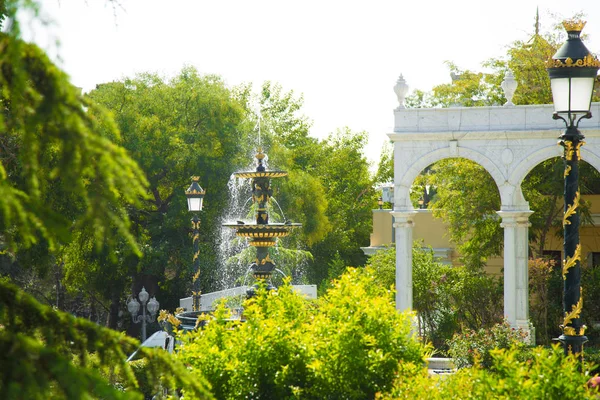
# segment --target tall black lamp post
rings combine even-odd
[[[561,326],[563,333],[558,339],[563,345],[565,354],[583,354],[583,345],[587,340],[581,318],[581,313],[583,301],[580,282],[581,276],[581,248],[579,237],[580,216],[578,210],[580,197],[579,186],[579,172],[580,148],[584,143],[584,137],[578,129],[579,122],[585,118],[591,118],[591,102],[595,82],[600,63],[589,51],[580,39],[580,34],[585,24],[583,21],[564,21],[563,25],[568,33],[568,39],[549,61],[547,70],[549,74],[555,110],[552,118],[562,120],[566,126],[566,132],[560,136],[559,144],[564,147],[564,215],[563,219],[564,237],[564,258],[562,268],[564,283],[563,301],[564,319]]]
[[[199,177],[194,176],[192,179],[192,183],[185,193],[188,201],[188,210],[194,214],[191,220],[193,232],[192,233],[194,250],[193,259],[195,274],[193,280],[192,303],[192,311],[200,311],[200,300],[201,296],[200,285],[200,271],[199,248],[199,234],[200,220],[197,214],[197,212],[201,211],[203,206],[203,199],[206,191],[199,186]]]

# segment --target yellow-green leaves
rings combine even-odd
[[[395,375],[404,362],[421,363],[426,350],[410,333],[410,319],[408,315],[398,313],[387,290],[378,285],[370,270],[351,269],[336,281],[328,292],[316,302],[303,299],[287,284],[279,288],[279,292],[267,292],[261,287],[256,297],[244,303],[244,323],[227,322],[228,313],[222,306],[215,311],[214,319],[202,330],[180,336],[183,343],[178,357],[208,378],[218,399],[231,399],[247,397],[280,399],[300,397],[310,399],[335,398],[373,398],[376,392],[388,390]]]

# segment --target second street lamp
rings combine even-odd
[[[580,149],[584,142],[584,137],[578,129],[580,120],[591,118],[590,109],[594,86],[600,63],[589,51],[580,39],[580,34],[586,22],[582,21],[564,21],[563,25],[569,35],[567,40],[548,63],[548,68],[555,110],[552,118],[562,120],[566,126],[566,132],[560,136],[559,144],[564,147],[564,215],[563,219],[564,239],[564,256],[562,268],[564,283],[563,302],[564,318],[561,326],[563,333],[558,339],[563,345],[565,354],[583,354],[583,344],[588,340],[584,334],[586,328],[581,319],[583,301],[581,289],[581,247],[579,239],[580,218],[578,209],[580,200],[579,181],[579,171]]]
[[[154,320],[160,306],[155,297],[149,299],[149,295],[144,286],[138,295],[140,302],[132,295],[127,303],[127,308],[131,315],[133,323],[142,323],[142,342],[146,341],[146,323],[152,323]],[[142,311],[142,315],[137,315],[141,307]],[[149,316],[146,312],[146,309],[149,313]]]
[[[199,186],[199,177],[195,176],[192,179],[192,183],[185,193],[187,198],[188,206],[188,210],[194,214],[191,220],[192,226],[192,233],[194,250],[193,261],[195,274],[193,280],[192,303],[192,311],[200,311],[200,300],[201,296],[200,285],[200,271],[199,248],[199,234],[200,220],[197,214],[197,212],[201,211],[203,206],[203,199],[206,191]]]

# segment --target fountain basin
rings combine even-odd
[[[245,171],[234,173],[234,176],[241,178],[275,178],[287,176],[289,174],[285,171],[281,171],[276,170],[272,171]]]
[[[287,223],[253,224],[225,223],[223,226],[235,229],[237,236],[251,238],[274,238],[287,236],[292,228],[301,226],[301,223]]]
[[[251,286],[239,286],[234,288],[203,294],[201,294],[200,305],[200,311],[185,312],[177,315],[178,319],[180,314],[181,315],[189,317],[194,317],[190,314],[195,313],[196,317],[194,319],[194,324],[198,315],[204,312],[209,312],[213,311],[217,301],[222,298],[225,297],[245,296],[247,291]],[[317,285],[292,285],[293,289],[308,299],[317,299]],[[180,307],[181,307],[187,310],[191,310],[192,306],[192,296],[180,299]]]

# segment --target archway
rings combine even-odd
[[[532,213],[521,189],[522,180],[534,166],[545,159],[561,155],[561,148],[555,144],[563,129],[559,122],[552,120],[553,105],[527,106],[420,109],[407,109],[402,106],[394,110],[395,118],[394,132],[388,135],[394,144],[394,209],[396,244],[396,307],[401,310],[412,308],[412,246],[415,209],[410,201],[410,186],[420,171],[434,162],[444,158],[463,157],[472,160],[486,169],[493,178],[500,192],[501,206],[498,215],[502,218],[501,226],[504,230],[504,314],[513,327],[528,327],[528,239],[529,217]],[[599,104],[593,104],[592,111],[594,118],[582,122],[580,127],[588,143],[582,150],[583,158],[597,168],[600,164],[600,124],[598,120],[600,109]]]

